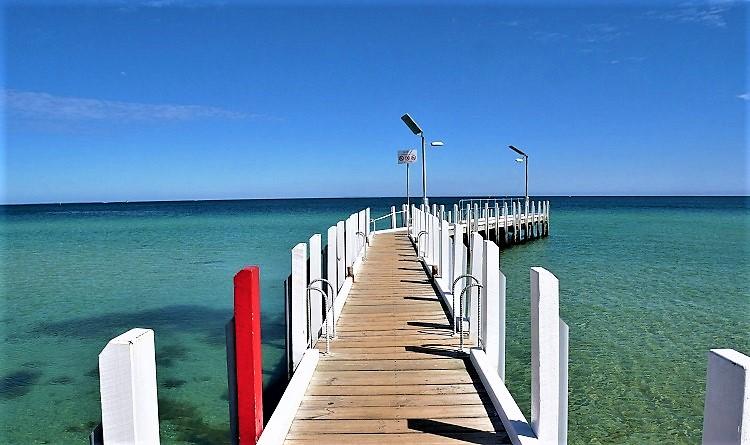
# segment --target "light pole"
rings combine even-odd
[[[507,146],[515,152],[524,157],[516,159],[517,162],[523,162],[525,165],[525,199],[527,203],[529,199],[528,188],[528,163],[529,157],[526,153],[512,145]]]
[[[407,112],[400,118],[409,128],[414,134],[420,136],[421,140],[422,164],[422,176],[423,198],[423,203],[426,207],[429,205],[427,195],[426,158],[426,154],[425,139],[423,131]]]

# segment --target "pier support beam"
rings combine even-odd
[[[159,444],[159,430],[154,339],[154,333],[151,329],[134,328],[110,340],[99,355],[100,390],[103,438],[104,444],[115,444],[138,443]]]
[[[733,445],[750,445],[750,357],[731,349],[711,349],[708,355],[708,361],[702,443],[706,445],[712,444]]]

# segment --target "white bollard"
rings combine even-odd
[[[750,445],[750,357],[731,349],[711,349],[708,355],[708,363],[705,400],[702,443],[706,445],[710,444],[743,445]]]
[[[154,333],[151,329],[134,328],[110,340],[99,355],[100,390],[101,402],[103,440],[105,444],[159,444],[159,429],[156,372],[154,345]]]
[[[396,208],[395,206],[391,206],[391,212],[390,216],[391,224],[391,229],[395,229],[396,227]]]
[[[307,340],[308,336],[307,327],[307,301],[306,290],[308,285],[307,272],[307,245],[304,243],[299,243],[292,249],[291,268],[291,276],[292,280],[291,287],[290,317],[291,327],[290,331],[291,335],[292,363],[292,374],[298,366],[307,347]]]
[[[500,272],[499,249],[493,241],[484,241],[484,248],[485,258],[483,271],[482,306],[482,318],[481,335],[485,352],[492,369],[496,370],[501,379],[505,381],[505,276]]]
[[[531,284],[531,349],[532,355],[531,384],[531,425],[541,443],[556,443],[559,437],[560,383],[560,354],[559,281],[553,274],[541,267],[533,267],[530,272]]]
[[[310,299],[310,331],[309,336],[313,346],[317,340],[322,326],[323,296],[319,291],[311,290],[309,295]],[[314,280],[322,278],[322,238],[320,234],[314,234],[309,240],[309,275],[308,284]],[[314,288],[328,291],[328,288],[324,289],[322,281],[313,284]]]
[[[477,280],[479,285],[483,282],[484,242],[482,237],[479,233],[475,232],[471,234],[470,249],[470,256],[471,268],[470,272]],[[464,301],[469,309],[469,317],[470,327],[469,334],[476,342],[479,338],[479,308],[478,304],[480,295],[479,289],[475,287],[465,293],[470,297]]]
[[[336,227],[336,242],[335,247],[336,251],[337,289],[336,287],[337,292],[341,289],[344,284],[346,277],[345,250],[345,221],[338,221]]]
[[[325,290],[329,295],[329,305],[333,301],[338,290],[337,267],[337,251],[336,247],[337,241],[337,230],[336,226],[331,226],[327,232],[327,243],[326,266],[326,279],[330,282],[333,289],[327,287]]]

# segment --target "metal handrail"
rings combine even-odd
[[[376,227],[375,223],[383,219],[390,218],[391,216],[400,214],[404,213],[406,213],[402,210],[394,212],[390,213],[389,213],[380,217],[372,219],[370,219],[370,223],[372,227],[372,230],[375,231]]]
[[[359,231],[357,232],[356,232],[355,236],[360,235],[361,235],[363,240],[362,243],[362,247],[360,250],[364,249],[364,252],[363,259],[366,259],[367,254],[367,250],[366,246],[367,242],[367,237],[364,232]]]
[[[484,287],[480,284],[470,284],[465,286],[462,291],[460,295],[461,314],[461,318],[459,318],[459,328],[460,332],[459,339],[459,350],[463,353],[463,340],[464,336],[463,325],[463,317],[464,297],[464,293],[469,289],[473,287],[478,287],[476,288],[480,289]],[[479,329],[477,329],[477,341],[479,341]],[[479,311],[478,314],[478,324],[480,324],[479,319]]]
[[[452,290],[454,319],[452,322],[454,332],[454,336],[457,333],[456,328],[455,320],[456,310],[456,297],[455,288],[458,281],[464,278],[469,278],[474,280],[475,284],[479,284],[479,280],[474,276],[470,274],[464,274],[454,279],[451,289]],[[459,317],[463,317],[463,313],[461,312]]]
[[[429,235],[429,233],[425,230],[423,230],[419,232],[417,236],[417,243],[418,255],[420,254],[419,250],[421,250],[421,244],[420,239],[422,235]],[[421,258],[425,258],[425,256],[421,256]],[[425,253],[426,255],[426,251],[425,249]]]
[[[330,337],[331,339],[329,315],[332,313],[333,306],[335,299],[334,290],[332,285],[327,279],[319,278],[311,281],[307,287],[307,330],[309,337],[309,346],[312,346],[313,338],[311,331],[311,312],[310,291],[314,290],[320,292],[324,298],[324,308],[326,328],[326,354],[330,354]],[[319,287],[313,287],[314,284],[320,282],[326,284],[330,290],[330,294]],[[333,325],[333,336],[335,339],[335,319]],[[329,299],[331,300],[329,304]]]

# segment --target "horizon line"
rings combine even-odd
[[[88,201],[36,202],[12,203],[0,203],[1,207],[16,206],[49,205],[80,205],[103,204],[146,204],[169,203],[198,202],[252,201],[309,200],[315,199],[326,200],[349,199],[404,199],[404,196],[341,196],[337,197],[272,197],[250,198],[216,198],[194,199],[164,199],[144,200]],[[667,195],[655,194],[645,194],[627,195],[609,194],[599,195],[577,194],[572,195],[564,194],[542,194],[538,195],[531,195],[530,198],[542,197],[567,198],[643,198],[647,197],[656,198],[750,198],[748,194],[707,194],[703,195],[685,194],[671,194]],[[525,198],[522,196],[455,195],[440,195],[427,198],[432,199],[449,198],[484,199],[508,199]],[[413,202],[420,201],[422,197],[409,197]]]

